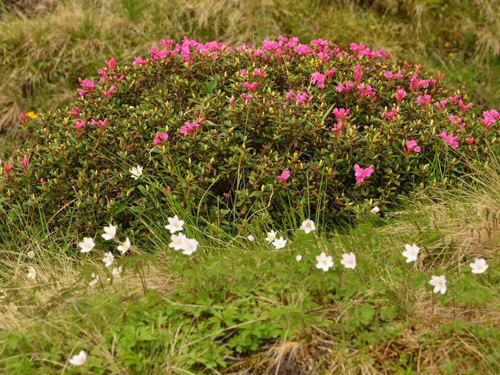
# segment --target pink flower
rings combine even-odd
[[[156,145],[158,145],[162,143],[162,142],[167,140],[168,138],[168,134],[165,132],[161,132],[163,133],[158,133],[155,135],[153,143]]]
[[[416,101],[417,104],[421,104],[426,110],[429,104],[431,99],[431,95],[419,95]]]
[[[235,100],[231,97],[229,100],[229,105],[233,105],[234,101]]]
[[[336,88],[337,91],[340,92],[344,91],[346,94],[350,89],[350,88],[354,86],[353,82],[349,81],[347,81],[345,85],[345,86],[341,83],[338,84]]]
[[[119,78],[115,75],[114,77],[113,75],[113,81],[118,82],[119,82],[124,79],[125,76],[123,75],[120,77]]]
[[[440,136],[443,140],[444,141],[454,149],[458,147],[458,141],[457,143],[458,136],[452,137],[454,136],[447,135],[447,133],[445,132],[443,132],[439,134]]]
[[[108,68],[109,69],[111,70],[115,68],[116,67],[116,63],[115,58],[110,59],[109,61],[105,60],[105,63]]]
[[[456,103],[458,99],[459,101],[460,96],[456,95],[458,96],[453,97],[449,97],[448,100],[452,103],[453,107]]]
[[[357,92],[357,94],[358,96],[363,97],[370,96],[373,102],[375,98],[375,92],[373,92],[372,87],[369,85],[366,86],[366,89],[364,84],[360,84],[357,88],[361,91]]]
[[[408,155],[411,151],[412,151],[417,153],[421,151],[421,148],[417,145],[417,141],[415,140],[409,140],[411,141],[406,141],[406,146]]]
[[[25,171],[27,168],[27,167],[29,160],[28,158],[24,157],[23,162],[22,160],[21,164]]]
[[[474,142],[474,138],[467,138],[467,142],[469,146],[470,145]]]
[[[370,165],[367,169],[363,169],[357,164],[354,165],[355,174],[355,178],[357,183],[361,183],[365,180],[364,179],[369,177],[374,171],[374,165]]]
[[[260,70],[256,68],[254,68],[254,73],[258,78],[259,76],[259,80],[261,80],[262,82],[262,80],[265,76],[266,75],[266,71],[264,69]]]
[[[397,103],[399,106],[401,102],[407,95],[405,91],[401,89],[400,90],[398,85],[398,89],[395,94],[395,97],[397,101]]]
[[[192,123],[189,122],[185,122],[183,126],[181,126],[180,130],[181,134],[186,135],[194,130],[195,127],[199,127],[200,125],[198,121],[194,120],[193,119]],[[167,137],[168,139],[168,134]],[[166,134],[165,132],[164,134]]]
[[[148,64],[149,60],[149,59],[145,61],[139,56],[140,57],[136,57],[134,62],[132,64],[133,66],[137,66],[139,64],[144,65]]]
[[[334,108],[333,112],[336,118],[336,120],[344,122],[346,121],[346,118],[349,113],[350,109],[339,108],[341,109]]]
[[[74,118],[75,117],[79,116],[80,112],[78,107],[74,107],[72,110],[71,114]]]
[[[311,83],[314,85],[316,83],[318,88],[324,88],[324,86],[325,76],[322,74],[318,72],[316,72],[312,74],[312,79]]]
[[[243,69],[244,70],[240,70],[239,72],[242,76],[246,76],[248,75],[247,70]]]
[[[78,119],[74,119],[75,128],[78,133],[81,129],[86,123],[86,121],[85,120],[81,120],[79,123],[77,120]]]
[[[466,106],[460,98],[459,103],[459,104],[462,116],[465,112],[465,110],[471,108],[473,105],[473,103],[470,103],[467,105]]]
[[[244,100],[245,100],[246,104],[247,102],[248,104],[253,97],[253,95],[249,94],[248,95],[244,93],[243,93],[239,96]]]
[[[353,78],[355,83],[359,84],[360,81],[363,74],[362,70],[361,72],[361,67],[360,62],[358,62],[355,67],[354,70]]]
[[[13,167],[12,163],[11,165],[7,165],[7,163],[4,163],[4,169],[6,173],[8,178],[10,178],[10,172]]]
[[[106,91],[101,91],[102,95],[104,95],[106,100],[108,100],[109,95],[114,91],[115,87],[113,86],[112,86]]]
[[[106,122],[107,124],[108,118],[105,118],[104,122],[103,120],[101,120],[97,121],[93,119],[92,118],[91,125],[96,125],[100,126],[103,131],[105,127]]]
[[[394,121],[394,118],[397,113],[397,111],[395,107],[393,107],[390,113],[383,112],[383,117],[387,117],[391,123]]]
[[[441,74],[440,70],[439,72],[438,70],[437,75],[439,80],[443,80],[443,79],[445,76],[445,74]]]
[[[327,77],[330,79],[331,79],[336,69],[334,66],[333,68],[328,71],[327,73]]]
[[[246,88],[253,93],[254,92],[255,92],[258,86],[258,82],[254,82],[251,84],[247,83],[249,82],[244,82],[244,87]]]
[[[277,178],[281,181],[286,181],[290,176],[290,172],[286,170],[284,171],[283,171],[281,175],[277,176]]]
[[[26,125],[28,117],[28,113],[22,114],[22,113],[19,115],[23,125]]]
[[[342,129],[343,125],[343,123],[342,122],[338,122],[338,124],[334,126],[331,130],[331,131],[336,132],[340,131]]]
[[[41,177],[40,182],[42,186],[42,190],[45,190],[44,181],[43,177],[42,179]]]

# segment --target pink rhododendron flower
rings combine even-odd
[[[247,76],[248,75],[247,70],[244,69],[239,71],[240,75],[245,76]]]
[[[8,165],[6,164],[8,163],[4,163],[4,169],[6,173],[8,178],[10,178],[11,175],[10,172],[13,167],[13,165],[12,164]]]
[[[245,100],[246,104],[247,102],[248,104],[253,97],[253,95],[249,94],[242,93],[240,96],[243,100]]]
[[[108,69],[112,70],[113,69],[116,67],[116,63],[115,58],[110,59],[109,61],[105,60],[105,63]]]
[[[254,82],[251,84],[250,85],[247,81],[246,83],[245,81],[244,86],[246,88],[253,93],[254,92],[255,92],[258,86],[258,82]]]
[[[364,179],[369,177],[374,171],[374,165],[370,165],[369,167],[365,169],[362,168],[357,164],[354,165],[355,174],[355,178],[357,183],[361,183],[365,180]]]
[[[28,165],[29,159],[25,157],[24,156],[23,162],[22,160],[21,164],[24,170],[26,170]]]
[[[467,141],[468,145],[472,145],[473,141],[474,143],[474,138],[467,138]]]
[[[193,120],[191,124],[191,122],[185,122],[183,126],[181,126],[180,130],[181,134],[186,135],[191,132],[195,130],[193,129],[200,126],[199,121]],[[168,139],[168,134],[167,137]]]
[[[471,108],[473,105],[473,103],[470,103],[467,105],[466,106],[460,98],[459,103],[461,114],[462,116],[465,112],[465,110]]]
[[[448,99],[453,106],[455,105],[458,100],[459,100],[460,96],[456,95],[458,96],[453,97],[449,97]]]
[[[360,84],[357,89],[361,90],[357,92],[357,95],[363,98],[367,96],[370,96],[373,102],[375,98],[375,93],[370,85],[368,85],[367,84],[366,89],[364,84]]]
[[[420,146],[417,145],[417,141],[415,140],[409,140],[411,141],[406,141],[406,146],[408,155],[412,151],[417,153],[421,151],[421,150]]]
[[[390,113],[388,113],[384,111],[383,113],[383,117],[387,117],[391,123],[394,121],[394,118],[397,113],[397,111],[395,107],[393,107]]]
[[[92,118],[91,125],[97,125],[101,127],[101,130],[104,130],[106,124],[108,120],[108,118],[105,118],[104,121],[102,120],[97,121],[93,119]]]
[[[454,149],[458,147],[458,141],[457,143],[458,136],[451,136],[446,134],[448,133],[445,132],[443,132],[439,134],[440,136],[443,140],[444,141]]]
[[[85,120],[81,120],[79,123],[77,119],[72,120],[74,121],[76,131],[79,132],[81,129],[86,123],[86,121]]]
[[[342,122],[338,122],[338,124],[334,126],[331,130],[331,131],[336,132],[341,130],[343,126],[343,123]]]
[[[139,56],[140,57],[135,57],[135,61],[131,64],[134,66],[136,66],[140,64],[143,65],[145,65],[149,63],[149,59],[145,61]]]
[[[398,85],[398,89],[395,94],[395,97],[398,105],[400,105],[401,102],[407,95],[405,91],[399,88],[399,86]]]
[[[116,87],[112,86],[106,91],[101,91],[102,95],[104,95],[106,100],[108,100],[109,95],[116,89],[114,88]]]
[[[428,94],[424,95],[419,95],[416,101],[417,104],[421,104],[426,110],[429,104],[431,99],[431,95],[427,95]]]
[[[438,78],[439,80],[443,80],[443,79],[445,76],[445,74],[443,74],[439,71],[437,72]]]
[[[22,114],[22,113],[19,115],[23,125],[26,126],[28,117],[28,113]]]
[[[74,107],[72,110],[71,114],[74,118],[75,117],[79,116],[80,112],[79,108],[78,107]]]
[[[123,75],[122,74],[119,78],[115,75],[114,77],[113,75],[113,81],[118,82],[122,81],[123,80],[125,76]]]
[[[358,85],[359,85],[361,78],[363,74],[363,73],[361,70],[361,65],[359,61],[355,66],[353,76],[354,82]]]
[[[277,176],[277,178],[281,181],[286,181],[290,176],[290,172],[286,170],[284,171],[283,171],[281,175]]]
[[[161,132],[163,133],[156,133],[156,134],[153,141],[154,144],[157,145],[161,144],[162,142],[167,140],[168,138],[168,134],[165,132]]]
[[[394,74],[394,73],[390,71],[386,71],[384,74],[384,77],[388,78],[389,82],[389,84],[394,80],[392,79],[398,78],[402,78],[403,76],[401,72],[402,71],[398,71],[398,73]]]
[[[325,76],[322,74],[318,72],[316,72],[312,74],[312,79],[311,83],[314,85],[316,83],[318,88],[324,88],[324,86]]]
[[[327,72],[327,76],[330,80],[331,79],[336,69],[334,66],[333,68],[328,71]]]
[[[355,84],[351,81],[347,81],[345,85],[345,86],[341,83],[338,84],[336,88],[337,91],[340,92],[344,91],[346,94],[354,85]]]
[[[229,104],[230,106],[233,105],[234,101],[234,98],[231,97],[229,100]]]
[[[448,118],[451,122],[453,126],[460,124],[463,120],[462,118],[456,118],[458,117],[454,115],[450,115]]]
[[[258,77],[260,78],[258,79],[262,81],[266,74],[266,71],[264,69],[260,70],[256,68],[254,68],[254,74]]]
[[[341,109],[334,108],[333,111],[334,116],[335,114],[336,120],[340,121],[345,122],[348,114],[349,114],[350,109],[339,108]]]

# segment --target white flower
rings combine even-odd
[[[6,289],[0,289],[0,299],[6,299],[4,298],[8,297],[8,293],[7,293]]]
[[[313,221],[308,219],[304,221],[301,226],[300,229],[305,231],[306,234],[310,233],[310,232],[315,230],[315,225]]]
[[[82,242],[79,243],[80,249],[81,247],[81,252],[84,253],[89,252],[94,248],[95,244],[92,238],[89,238],[85,237]]]
[[[28,278],[35,279],[37,273],[34,267],[30,266],[30,267],[28,271]]]
[[[414,242],[413,245],[405,244],[406,251],[405,251],[401,254],[408,259],[406,261],[407,263],[418,260],[417,259],[418,253],[420,249],[419,246],[418,248]]]
[[[255,239],[253,236],[254,235],[250,235],[246,238],[248,238],[248,240],[252,242],[256,240]]]
[[[474,262],[475,263],[471,263],[470,266],[472,269],[472,273],[477,273],[475,274],[482,273],[488,268],[488,264],[487,266],[485,259],[478,259],[476,258]]]
[[[108,252],[104,254],[103,262],[104,262],[106,267],[108,267],[112,264],[114,260],[114,255],[110,252]]]
[[[169,245],[170,248],[174,248],[174,250],[180,250],[184,248],[184,243],[187,238],[183,233],[179,233],[178,235],[172,234],[171,238],[172,242]]]
[[[445,293],[447,289],[445,276],[432,276],[432,280],[428,283],[433,286],[434,286],[434,288],[433,292],[436,293],[441,292],[441,294],[445,294]]]
[[[27,256],[31,259],[32,259],[36,256],[35,255],[34,251],[29,251],[27,254]]]
[[[279,249],[285,247],[287,240],[283,240],[285,239],[281,236],[280,239],[275,239],[273,243],[271,244],[277,249]]]
[[[137,180],[142,175],[143,169],[142,167],[138,165],[137,167],[134,167],[129,170],[132,175],[132,179],[133,178]]]
[[[127,237],[125,241],[121,245],[116,248],[123,254],[128,251],[131,246],[131,243],[128,237]]]
[[[349,268],[354,269],[356,266],[356,259],[355,254],[351,252],[352,253],[347,254],[343,254],[343,259],[341,260],[341,264],[342,264],[347,268]]]
[[[276,238],[277,233],[274,231],[272,231],[267,233],[267,238],[265,240],[268,242],[273,242]]]
[[[184,241],[184,243],[182,249],[183,250],[183,254],[187,255],[191,255],[193,253],[197,250],[198,242],[196,239],[187,239],[187,237]]]
[[[110,240],[114,238],[116,234],[116,230],[117,228],[111,224],[107,227],[106,226],[102,229],[104,229],[105,234],[102,234],[102,237],[106,240]]]
[[[378,206],[376,206],[372,208],[371,213],[373,214],[377,214],[380,210]]]
[[[317,263],[316,268],[321,269],[326,272],[329,268],[333,266],[332,256],[325,256],[327,255],[323,252],[318,256],[316,256]]]
[[[85,363],[87,355],[85,351],[81,350],[79,354],[72,357],[69,361],[70,364],[77,366],[83,365]]]
[[[168,218],[169,225],[166,225],[165,228],[171,231],[169,232],[172,234],[178,231],[182,231],[183,229],[184,221],[180,220],[179,219],[177,215],[176,215],[172,218]]]
[[[297,255],[296,257],[296,261],[299,262],[302,260],[302,256],[301,255]]]
[[[93,286],[94,285],[98,282],[99,278],[99,276],[93,273],[92,274],[93,279],[90,283],[89,281],[89,286]]]
[[[112,269],[112,273],[115,278],[119,278],[121,276],[122,270],[122,266],[118,266],[120,267],[115,267]]]

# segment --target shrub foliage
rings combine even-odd
[[[69,225],[85,231],[94,230],[109,222],[118,223],[121,229],[138,230],[142,219],[154,219],[157,210],[190,210],[200,222],[215,224],[225,229],[254,220],[285,223],[294,218],[317,217],[327,224],[335,222],[357,202],[370,199],[382,205],[395,201],[398,195],[432,183],[450,181],[467,170],[457,157],[464,154],[480,160],[490,151],[498,152],[498,113],[494,110],[477,115],[460,92],[450,94],[442,84],[443,76],[430,77],[416,64],[391,65],[389,54],[353,44],[347,53],[319,38],[306,46],[294,38],[280,38],[276,41],[264,41],[260,48],[242,45],[234,49],[223,43],[212,42],[203,44],[185,38],[181,45],[161,40],[162,50],[152,47],[149,59],[136,58],[133,64],[117,65],[114,59],[108,61],[95,81],[83,80],[73,108],[61,109],[34,120],[21,115],[21,121],[29,135],[28,140],[4,166],[0,188],[4,224],[17,218],[7,216],[19,206],[32,219],[42,214],[60,228]],[[135,180],[129,169],[142,166],[143,174]]]

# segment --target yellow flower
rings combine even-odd
[[[445,49],[446,48],[450,47],[450,43],[449,42],[445,42],[444,45]]]
[[[29,113],[28,111],[28,117],[32,119],[36,119],[37,117],[37,116],[34,112],[30,111]]]
[[[453,57],[454,53],[452,52],[451,51],[448,55],[449,57]]]

